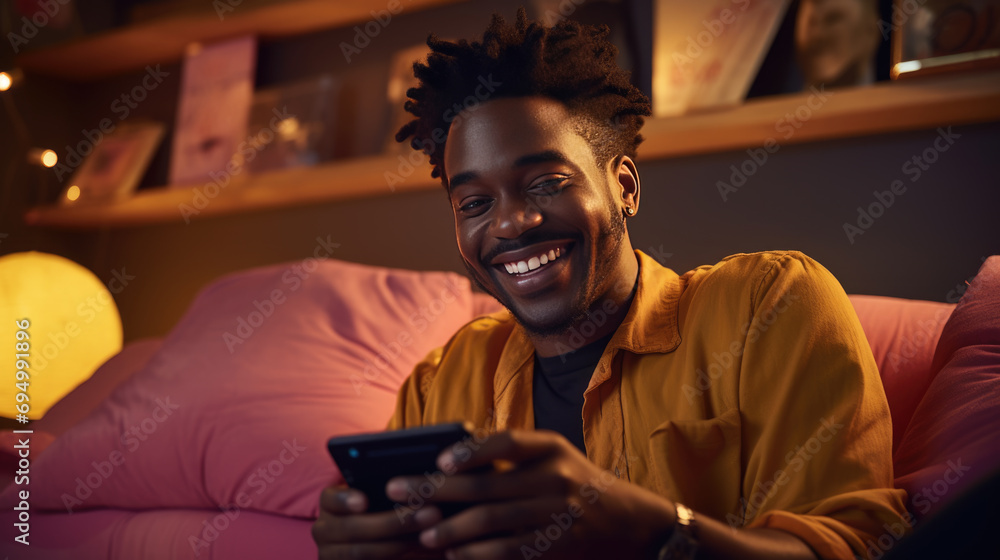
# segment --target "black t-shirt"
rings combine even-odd
[[[584,401],[584,393],[603,352],[613,333],[605,337],[567,354],[545,358],[536,355],[533,380],[533,408],[535,420],[535,428],[553,430],[561,434],[586,454],[583,433],[582,408]]]

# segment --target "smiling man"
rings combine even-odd
[[[417,117],[396,136],[427,152],[453,207],[459,250],[472,278],[507,310],[473,321],[420,364],[402,388],[390,429],[468,420],[483,434],[438,458],[448,475],[418,511],[368,513],[366,496],[342,487],[326,488],[321,497],[321,514],[312,531],[322,558],[395,558],[407,554],[442,554],[449,558],[852,558],[891,526],[904,526],[903,492],[892,489],[890,416],[875,364],[852,307],[836,280],[816,262],[795,251],[743,254],[679,275],[632,247],[625,222],[639,211],[640,179],[634,160],[649,103],[616,65],[606,30],[565,22],[551,28],[527,21],[522,10],[513,26],[495,16],[480,43],[431,41],[429,63],[414,67],[422,84],[408,93],[407,109]],[[385,489],[389,498],[405,502],[426,479],[399,477]],[[466,105],[454,120],[449,111],[471,97],[485,79],[496,87],[489,99]],[[436,503],[458,501],[475,505],[446,519]]]

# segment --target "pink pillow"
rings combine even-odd
[[[316,560],[318,552],[310,533],[312,521],[243,510],[232,520],[219,510],[191,509],[161,509],[149,511],[137,511],[117,509],[100,509],[68,515],[64,513],[32,512],[30,520],[30,547],[13,542],[18,533],[11,523],[0,524],[0,558],[11,552],[10,558],[20,560],[237,560],[264,558]]]
[[[144,339],[129,343],[121,351],[106,362],[88,379],[65,396],[46,413],[43,418],[31,425],[33,429],[46,431],[54,436],[59,436],[83,419],[102,403],[116,387],[146,365],[162,344],[162,339]],[[33,444],[32,451],[38,451]]]
[[[986,261],[962,298],[944,328],[933,360],[935,375],[924,397],[919,404],[894,456],[896,486],[906,489],[910,495],[910,508],[919,518],[928,515],[959,494],[962,489],[1000,465],[1000,256],[993,256]]]
[[[473,303],[468,280],[456,274],[385,269],[337,261],[310,260],[253,270],[226,277],[205,288],[144,369],[119,386],[93,414],[58,438],[32,465],[32,506],[40,509],[73,511],[102,506],[129,508],[175,507],[252,509],[305,518],[317,515],[319,490],[339,478],[325,447],[326,440],[333,435],[383,429],[394,407],[397,389],[418,361],[472,318]],[[0,502],[11,504],[13,496],[8,491]]]
[[[160,339],[147,339],[131,343],[106,362],[89,378],[51,407],[41,419],[31,424],[30,449],[33,458],[37,458],[57,437],[85,417],[104,400],[116,386],[144,365],[160,345]],[[17,450],[15,446],[26,436],[7,430],[0,432],[0,491],[13,481],[18,461]]]
[[[927,389],[936,370],[931,367],[936,346],[945,323],[954,309],[954,304],[876,296],[849,295],[864,330],[877,364],[890,409],[893,427],[893,450],[897,448],[917,406]]]

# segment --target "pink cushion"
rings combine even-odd
[[[147,339],[131,343],[106,362],[88,379],[77,387],[49,409],[43,418],[31,424],[30,450],[34,459],[53,442],[55,438],[88,415],[118,385],[145,364],[160,345],[160,339]],[[14,478],[15,466],[18,461],[15,445],[26,436],[7,430],[0,432],[0,490],[4,489]]]
[[[877,363],[891,413],[893,428],[893,449],[895,450],[932,378],[932,359],[943,327],[954,308],[954,304],[876,296],[850,295],[850,299],[859,318]]]
[[[30,547],[12,543],[16,532],[10,523],[0,524],[0,558],[7,554],[20,560],[239,560],[260,558],[315,559],[319,553],[310,535],[311,521],[243,510],[228,517],[219,510],[165,509],[150,511],[132,511],[117,509],[103,509],[72,514],[31,512]]]
[[[310,260],[254,270],[226,277],[205,288],[148,364],[116,389],[94,413],[58,438],[32,465],[32,507],[41,509],[74,511],[99,506],[134,508],[232,506],[302,517],[316,516],[320,489],[339,479],[324,443],[332,435],[383,429],[394,407],[397,389],[416,363],[473,317],[470,283],[458,274],[393,270],[343,262]],[[9,490],[0,502],[10,504]]]
[[[919,517],[931,514],[971,483],[1000,465],[1000,255],[987,259],[943,329],[933,361],[936,374],[918,406],[894,456],[896,484],[910,493],[910,509]]]
[[[142,339],[130,343],[104,364],[87,380],[64,397],[49,410],[42,419],[32,424],[33,429],[45,431],[55,436],[61,435],[88,415],[119,385],[144,366],[161,346],[162,339]]]

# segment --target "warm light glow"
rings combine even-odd
[[[78,199],[80,195],[80,188],[76,185],[71,185],[67,190],[66,194],[66,198],[71,201],[74,201]]]
[[[286,140],[294,137],[299,130],[300,124],[296,117],[292,117],[282,120],[278,125],[278,132],[281,137]]]
[[[918,60],[900,62],[894,65],[891,72],[893,77],[897,77],[902,74],[916,71],[921,69],[923,64]]]
[[[0,92],[9,90],[13,83],[11,75],[6,72],[0,72]]]
[[[41,153],[40,162],[46,167],[50,168],[55,166],[58,162],[58,158],[57,154],[53,150],[47,149]]]
[[[0,256],[0,318],[0,340],[8,341],[10,352],[4,373],[10,385],[3,390],[4,399],[0,399],[0,417],[15,418],[21,413],[33,420],[39,419],[61,398],[92,375],[95,370],[122,347],[122,325],[116,305],[107,287],[90,271],[74,262],[59,256],[37,252],[22,252]],[[26,372],[17,380],[14,359],[14,351],[29,354],[19,371]],[[22,389],[29,397],[19,401],[13,397]],[[27,342],[18,350],[14,345],[19,342]],[[15,386],[14,382],[24,382],[24,386]]]

